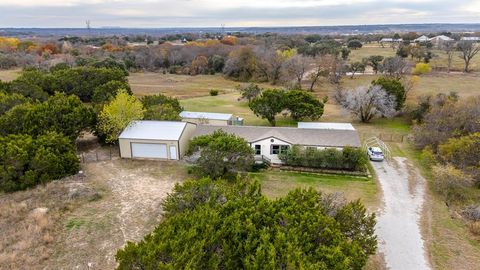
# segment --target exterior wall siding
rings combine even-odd
[[[250,144],[253,149],[255,149],[255,145],[261,145],[261,155],[265,156],[270,159],[272,163],[276,164],[280,164],[282,163],[277,154],[271,154],[271,146],[274,145],[286,145],[291,146],[291,144],[287,142],[285,142],[273,137],[269,137],[271,138],[264,139],[256,142],[251,142]]]
[[[179,145],[179,156],[180,160],[185,154],[188,148],[189,141],[191,140],[195,131],[196,127],[196,125],[188,122],[182,134],[178,143]]]
[[[173,141],[153,140],[148,140],[128,139],[119,139],[120,154],[121,158],[132,158],[131,143],[140,143],[161,144],[166,144],[167,146],[167,153],[168,159],[172,158],[170,156],[169,147],[172,145],[176,147],[178,153],[178,145],[179,147],[178,141]]]

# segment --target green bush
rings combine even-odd
[[[10,192],[20,190],[77,173],[79,169],[79,161],[76,155],[75,148],[72,142],[66,137],[55,132],[51,132],[44,135],[34,138],[28,135],[12,135],[0,137],[0,191]]]
[[[233,134],[229,134],[219,129],[212,134],[195,137],[190,142],[188,151],[189,155],[198,151],[201,155],[196,162],[201,174],[215,179],[220,178],[232,178],[238,174],[248,171],[252,168],[254,161],[253,149],[249,145],[246,140]]]
[[[365,207],[359,202],[340,203],[331,196],[322,194],[312,189],[291,191],[286,197],[274,200],[270,200],[262,194],[258,183],[249,184],[244,182],[231,184],[207,179],[201,179],[176,186],[174,191],[165,201],[166,216],[153,232],[137,243],[128,242],[126,246],[117,252],[118,269],[348,269],[359,270],[363,268],[369,256],[375,253],[377,242],[374,232],[375,216],[367,213]]]
[[[212,96],[216,96],[220,93],[219,92],[217,89],[213,89],[209,91],[211,97]]]
[[[330,148],[323,150],[308,147],[306,148],[296,145],[289,149],[286,153],[280,154],[279,157],[285,165],[300,167],[305,167],[337,170],[360,171],[365,171],[368,160],[365,151],[359,148],[346,147],[342,150],[338,150],[334,148]]]

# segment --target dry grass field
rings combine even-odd
[[[19,69],[13,69],[9,70],[0,70],[0,80],[3,81],[9,81],[13,80],[19,76],[21,72],[21,70]]]

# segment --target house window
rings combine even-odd
[[[271,148],[271,154],[275,154],[275,155],[286,152],[289,148],[289,146],[287,145],[272,145]]]
[[[255,145],[255,155],[261,155],[261,145]]]

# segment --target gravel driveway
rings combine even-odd
[[[382,188],[383,194],[384,207],[379,211],[376,229],[376,232],[379,238],[379,246],[380,252],[384,254],[387,268],[394,270],[400,270],[431,269],[426,257],[420,226],[421,211],[424,202],[425,184],[425,180],[411,164],[405,158],[395,157],[391,162],[373,162],[372,164],[377,175]]]

